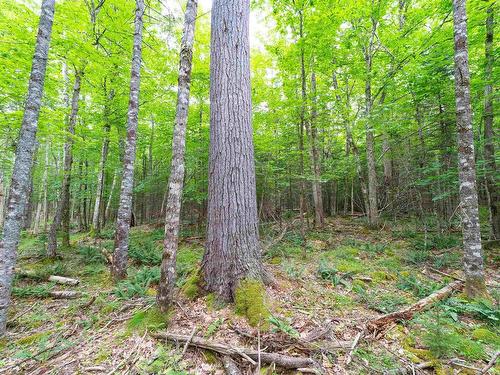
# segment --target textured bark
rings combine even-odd
[[[478,207],[478,200],[476,184],[475,161],[474,143],[472,127],[472,112],[470,100],[470,76],[468,62],[467,27],[466,18],[465,0],[453,0],[455,61],[455,78],[456,112],[458,135],[458,147],[460,194],[460,199],[464,252],[465,293],[471,298],[487,294],[485,286]]]
[[[104,215],[103,225],[106,225],[106,221],[109,219],[112,201],[113,199],[113,195],[117,181],[118,171],[117,173],[116,169],[113,175],[113,178],[106,206],[105,210]]]
[[[71,110],[68,123],[67,135],[64,147],[64,158],[63,177],[61,191],[54,218],[49,231],[47,246],[47,256],[52,257],[56,257],[57,245],[57,231],[64,221],[69,221],[69,208],[70,196],[71,174],[72,164],[73,160],[72,155],[73,137],[75,133],[75,127],[77,120],[82,72],[76,71],[71,104]],[[63,225],[63,246],[69,246],[69,225]]]
[[[3,226],[4,217],[5,207],[5,202],[4,189],[5,191],[4,182],[4,178],[3,173],[4,172],[0,171],[0,228],[4,227]]]
[[[377,197],[377,181],[376,166],[374,144],[374,135],[371,123],[371,115],[373,102],[371,82],[374,40],[377,27],[377,22],[372,16],[372,28],[370,38],[368,44],[365,48],[365,64],[366,70],[365,93],[365,105],[366,127],[366,153],[367,159],[368,181],[368,221],[370,226],[376,226],[379,219]]]
[[[142,38],[143,18],[145,6],[144,0],[136,0],[135,20],[134,21],[135,26],[130,86],[130,92],[125,150],[123,161],[123,173],[120,194],[120,199],[117,217],[112,272],[114,279],[121,279],[126,277],[127,269],[128,252],[129,234],[132,210],[132,197],[134,182],[134,165],[136,157],[136,143],[138,122],[139,102],[140,80],[140,72],[142,56]]]
[[[310,154],[311,166],[313,174],[312,188],[314,205],[315,207],[315,223],[317,227],[322,227],[324,224],[324,216],[323,201],[321,183],[321,164],[318,146],[318,137],[316,125],[317,114],[316,101],[316,77],[314,72],[312,72],[311,77],[312,107],[311,120],[309,132],[310,142]]]
[[[10,295],[16,257],[17,246],[19,242],[23,214],[27,200],[27,188],[31,173],[36,142],[36,134],[43,90],[54,12],[54,0],[43,0],[42,5],[37,37],[24,113],[16,154],[7,206],[2,238],[0,242],[0,336],[4,336],[6,328],[7,310],[10,303]]]
[[[165,220],[165,227],[164,248],[161,266],[161,274],[157,297],[157,302],[161,310],[166,311],[171,304],[176,277],[175,269],[180,225],[180,218],[183,188],[183,183],[185,172],[185,153],[186,129],[188,116],[194,34],[197,11],[197,0],[188,0],[185,13],[185,19],[183,35],[181,45],[178,84],[178,90],[176,116],[173,135],[171,169],[168,186]]]
[[[485,83],[484,126],[484,154],[486,169],[485,178],[486,176],[486,184],[489,195],[489,202],[490,218],[491,234],[494,239],[500,239],[500,189],[498,189],[498,183],[496,179],[497,174],[495,158],[495,140],[496,135],[494,131],[493,90],[493,76],[492,76],[494,61],[493,49],[494,31],[494,3],[489,6],[487,11],[485,53],[486,64],[485,73]]]
[[[39,194],[37,209],[34,226],[34,234],[39,234],[39,231],[42,218],[47,209],[48,199],[48,185],[47,187],[48,179],[48,175],[49,153],[49,143],[47,142],[45,146],[44,166],[44,170],[42,178],[42,185]]]
[[[300,224],[301,236],[304,245],[305,243],[305,216],[307,213],[306,200],[305,196],[306,186],[304,177],[304,130],[306,122],[306,108],[307,102],[305,62],[305,55],[303,43],[303,26],[304,22],[303,17],[303,11],[302,8],[299,12],[299,35],[301,43],[300,61],[301,65],[301,96],[302,100],[300,112],[300,121],[298,131],[299,145],[298,143],[299,151],[299,169],[298,173],[300,177],[299,198]]]
[[[112,99],[114,95],[113,90],[110,91],[109,95],[106,95],[106,90],[105,88],[106,103],[104,107],[104,137],[101,151],[101,155],[99,165],[99,170],[98,175],[96,196],[93,214],[92,225],[92,233],[97,236],[100,232],[100,220],[101,206],[103,198],[103,194],[105,182],[105,172],[109,146],[109,134],[110,130],[109,113],[109,103]]]
[[[249,17],[250,7],[249,0],[215,0],[212,7],[211,51],[211,82],[210,86],[211,116],[208,199],[208,221],[206,249],[202,264],[202,270],[206,289],[214,293],[224,300],[232,300],[239,280],[245,278],[261,279],[263,275],[259,241],[254,160],[254,150],[252,136],[249,33]]]

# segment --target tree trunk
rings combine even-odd
[[[63,223],[63,246],[69,246],[69,212],[72,159],[72,155],[73,137],[75,133],[75,127],[77,119],[79,100],[82,72],[76,70],[75,75],[75,80],[71,105],[71,111],[68,124],[68,133],[64,147],[64,157],[63,178],[60,196],[57,206],[55,216],[49,231],[47,247],[47,256],[52,257],[56,257],[57,245],[57,231]]]
[[[0,336],[4,335],[6,330],[7,310],[10,303],[10,296],[12,280],[16,261],[16,252],[22,224],[22,217],[27,201],[27,188],[31,173],[34,153],[36,146],[36,135],[42,96],[54,13],[54,6],[55,0],[42,0],[41,12],[30,78],[23,119],[18,142],[9,195],[7,206],[2,238],[0,242]]]
[[[202,271],[206,289],[214,293],[224,300],[232,300],[239,281],[244,278],[262,279],[263,273],[259,243],[253,140],[252,141],[249,30],[250,0],[214,0],[212,9],[211,52],[211,81],[210,90],[211,112],[208,201],[208,223],[206,249],[202,264]]]
[[[474,142],[472,127],[472,112],[470,100],[470,78],[468,62],[467,30],[465,0],[453,0],[455,52],[454,58],[455,62],[455,76],[456,110],[458,137],[458,148],[460,192],[460,203],[462,211],[462,226],[464,250],[464,270],[466,282],[465,289],[466,295],[472,298],[487,294],[484,277],[478,206],[478,199],[476,185]]]
[[[299,172],[300,184],[299,197],[300,225],[301,234],[303,245],[306,243],[305,236],[305,216],[307,212],[305,192],[304,165],[304,131],[306,120],[306,82],[305,61],[303,41],[303,11],[302,8],[299,12],[299,35],[301,43],[301,52],[300,56],[301,62],[301,94],[302,100],[300,112],[300,122],[298,131],[299,143]]]
[[[107,220],[109,219],[113,195],[115,188],[116,185],[118,172],[115,170],[113,174],[113,178],[108,198],[104,214],[103,225],[103,226],[106,225]]]
[[[176,274],[175,270],[180,223],[180,217],[185,167],[184,157],[185,153],[186,129],[188,115],[192,61],[192,52],[193,48],[195,24],[197,12],[197,0],[188,0],[186,7],[184,29],[181,43],[176,118],[173,137],[172,149],[171,172],[169,178],[165,220],[165,229],[164,248],[161,267],[161,274],[157,297],[157,303],[162,311],[166,311],[172,302],[173,292],[175,284]]]
[[[318,137],[316,125],[317,114],[316,101],[317,101],[316,94],[316,77],[314,72],[312,72],[311,77],[312,107],[311,120],[309,132],[310,140],[310,156],[313,175],[312,190],[315,209],[315,225],[320,228],[324,225],[324,218],[323,201],[321,183],[321,164],[318,147]]]
[[[4,178],[3,173],[0,169],[0,229],[3,228],[4,217],[5,209],[5,199],[4,192],[5,188],[4,183]]]
[[[372,18],[372,31],[368,45],[365,49],[366,80],[365,85],[365,97],[366,135],[366,149],[368,176],[368,221],[370,226],[376,226],[379,221],[377,195],[377,181],[376,166],[374,144],[374,136],[371,115],[373,102],[371,89],[371,82],[373,55],[373,45],[377,26],[377,22]]]
[[[134,182],[134,164],[136,157],[136,143],[138,122],[139,102],[140,80],[140,72],[142,56],[142,39],[143,17],[145,7],[144,0],[136,0],[134,41],[131,73],[130,90],[127,127],[127,136],[123,164],[123,174],[120,193],[120,200],[117,217],[112,273],[115,279],[121,279],[126,277],[127,273],[128,248],[129,236],[132,208],[132,197]]]
[[[487,11],[485,53],[486,57],[485,82],[486,80],[485,91],[484,118],[484,154],[486,171],[485,175],[486,179],[486,185],[489,195],[489,203],[491,234],[494,239],[500,239],[500,191],[497,186],[496,175],[495,148],[494,141],[496,137],[493,126],[494,117],[493,104],[493,79],[492,75],[494,62],[493,49],[494,27],[494,4],[491,4]]]
[[[49,156],[49,143],[47,142],[45,146],[44,169],[42,180],[42,185],[39,194],[37,210],[35,220],[34,230],[34,234],[39,234],[40,226],[42,219],[42,217],[47,209],[48,191],[48,186],[47,188],[48,180]]]

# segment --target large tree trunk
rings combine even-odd
[[[313,176],[312,188],[314,205],[315,207],[315,223],[317,227],[322,227],[324,224],[324,218],[323,201],[321,183],[321,164],[318,147],[318,137],[316,125],[317,115],[316,100],[317,102],[316,94],[316,77],[314,72],[312,72],[311,77],[312,107],[311,119],[309,132],[310,142],[310,157]]]
[[[254,159],[254,150],[252,136],[249,31],[249,19],[250,5],[249,0],[215,0],[212,7],[211,58],[211,81],[210,90],[211,114],[208,201],[208,221],[206,249],[202,264],[202,271],[206,289],[214,293],[224,300],[232,300],[239,281],[244,278],[262,279],[263,272],[259,243]]]
[[[145,7],[144,0],[136,0],[134,41],[131,73],[129,107],[128,109],[127,136],[123,164],[123,174],[120,195],[120,200],[117,217],[112,273],[115,279],[121,279],[126,277],[127,271],[128,249],[130,224],[132,209],[132,197],[134,182],[134,165],[136,157],[136,143],[138,122],[139,102],[140,80],[140,72],[142,56],[142,39],[143,17]]]
[[[23,119],[16,151],[16,156],[13,171],[3,230],[3,235],[0,241],[0,336],[4,335],[6,330],[7,310],[10,303],[10,296],[12,280],[16,261],[16,252],[22,224],[22,217],[27,201],[27,188],[31,174],[34,153],[36,146],[36,134],[43,90],[54,12],[54,6],[55,0],[43,0],[42,5],[37,37]]]
[[[193,46],[195,25],[197,10],[197,0],[188,0],[186,7],[184,29],[181,43],[176,118],[173,137],[172,149],[171,172],[169,178],[165,220],[165,229],[164,248],[161,267],[161,274],[157,297],[157,303],[162,311],[166,311],[171,304],[176,276],[175,268],[178,245],[181,206],[185,168],[184,162],[187,120],[188,116]]]
[[[100,218],[101,208],[105,183],[105,174],[109,145],[109,134],[111,126],[109,120],[109,102],[113,99],[114,94],[112,89],[108,95],[106,89],[106,83],[104,83],[104,90],[106,101],[104,108],[104,137],[101,152],[97,184],[97,188],[91,229],[93,236],[98,236],[100,232]]]
[[[70,185],[71,183],[72,155],[73,137],[75,133],[75,127],[77,119],[82,72],[76,70],[75,75],[75,80],[71,105],[71,111],[68,123],[67,135],[64,147],[64,158],[63,177],[60,196],[55,215],[49,231],[47,247],[47,256],[55,258],[57,249],[57,231],[63,222],[67,223],[63,225],[63,246],[69,246],[69,227],[68,223],[69,219]]]
[[[460,201],[462,216],[462,224],[464,251],[464,270],[466,282],[465,289],[466,295],[472,298],[487,294],[484,277],[481,239],[478,208],[478,200],[476,182],[474,143],[472,127],[472,112],[470,100],[470,78],[468,62],[467,28],[466,17],[465,0],[453,0],[455,51],[455,75],[456,111],[458,134],[458,148],[460,192]]]
[[[492,74],[494,61],[493,50],[494,28],[494,3],[489,6],[487,12],[485,52],[486,56],[485,83],[484,126],[484,154],[486,170],[485,176],[487,189],[489,194],[489,203],[491,234],[494,239],[500,239],[500,191],[497,186],[496,176],[495,147],[495,134],[493,126],[494,119],[493,102],[493,79]]]
[[[0,169],[0,230],[3,226],[4,216],[5,208],[5,204],[4,189],[5,191],[4,182],[4,178],[3,173]]]

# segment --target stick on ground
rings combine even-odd
[[[225,344],[207,340],[200,337],[194,336],[190,341],[190,336],[164,332],[165,333],[156,333],[152,334],[153,337],[159,339],[176,342],[185,343],[189,341],[189,345],[213,351],[223,355],[232,356],[232,357],[237,356],[249,357],[254,361],[258,360],[259,352],[253,349],[232,347]],[[291,369],[313,367],[316,363],[310,358],[294,357],[273,353],[260,352],[261,363],[270,364],[274,363],[281,368]]]

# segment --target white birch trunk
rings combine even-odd
[[[28,193],[27,189],[30,179],[34,153],[36,146],[36,135],[43,91],[54,13],[54,6],[55,0],[43,0],[42,5],[37,37],[24,113],[15,159],[2,237],[0,241],[0,336],[4,335],[6,330],[7,310],[10,303],[10,297],[12,281],[16,259],[16,255],[22,224],[23,215],[28,198]]]

